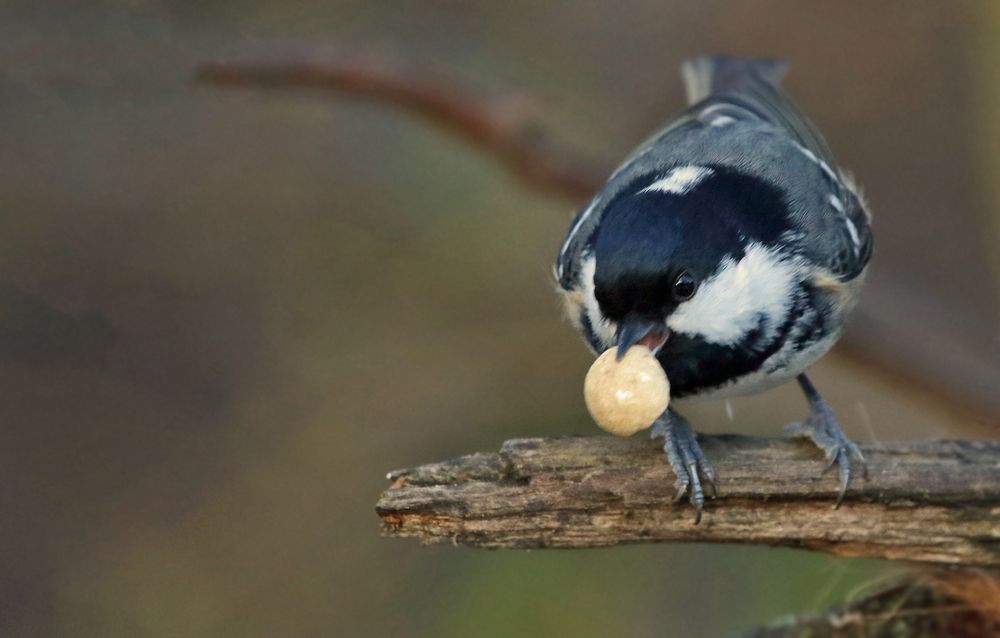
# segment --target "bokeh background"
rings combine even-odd
[[[817,610],[891,576],[900,566],[756,547],[636,546],[607,550],[495,553],[382,539],[373,509],[387,470],[498,447],[505,438],[594,432],[580,396],[589,354],[561,316],[548,271],[577,202],[530,191],[494,160],[394,109],[313,92],[220,89],[191,83],[200,62],[292,46],[329,55],[369,51],[497,95],[515,91],[535,97],[553,138],[609,169],[683,103],[677,64],[694,53],[729,52],[782,57],[793,65],[786,85],[863,184],[876,214],[877,258],[849,342],[818,365],[814,376],[851,436],[864,440],[928,437],[996,438],[1000,399],[1000,3],[923,1],[597,2],[387,1],[2,0],[0,10],[0,634],[6,636],[721,636],[791,613]],[[695,405],[687,412],[700,430],[771,434],[806,410],[796,389],[786,388],[734,403],[731,421],[722,404]]]

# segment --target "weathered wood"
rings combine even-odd
[[[418,538],[425,542],[445,541],[482,548],[584,548],[643,542],[732,542],[808,548],[841,555],[965,565],[1000,566],[1000,441],[925,441],[861,445],[868,462],[868,478],[855,477],[840,510],[832,507],[836,491],[835,473],[820,474],[825,464],[817,450],[805,441],[722,435],[701,437],[702,448],[719,477],[721,497],[708,503],[702,524],[695,526],[691,506],[673,503],[674,477],[657,443],[644,438],[587,437],[510,440],[495,454],[482,453],[390,473],[391,486],[382,494],[376,508],[387,536]]]

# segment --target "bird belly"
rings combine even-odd
[[[803,349],[797,349],[791,341],[786,342],[783,348],[765,360],[758,369],[724,384],[695,390],[683,398],[693,400],[704,400],[742,396],[757,394],[775,388],[796,377],[826,353],[836,342],[840,333],[828,335]]]

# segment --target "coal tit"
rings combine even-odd
[[[652,349],[670,380],[672,398],[733,396],[760,392],[796,378],[810,405],[808,418],[787,428],[792,434],[811,438],[840,473],[839,505],[851,477],[852,461],[862,468],[864,460],[857,446],[845,437],[831,410],[803,372],[839,339],[846,315],[854,306],[872,250],[869,212],[854,182],[837,167],[824,140],[778,87],[786,66],[778,61],[729,57],[707,57],[687,61],[681,66],[690,107],[636,149],[572,222],[554,270],[569,316],[595,354],[616,346],[619,356],[636,343]],[[677,499],[687,494],[699,521],[707,488],[717,495],[716,480],[687,421],[670,406],[653,427],[653,434],[664,438],[664,451],[676,475]]]

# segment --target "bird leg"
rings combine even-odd
[[[851,459],[855,459],[862,468],[863,476],[868,477],[864,458],[858,446],[845,436],[830,407],[820,395],[812,383],[805,374],[800,374],[797,379],[809,403],[809,414],[805,421],[792,423],[785,427],[786,433],[794,436],[810,438],[824,453],[828,463],[824,473],[837,464],[839,475],[840,487],[835,507],[839,507],[843,499],[852,474]]]
[[[689,501],[696,511],[695,524],[700,523],[705,497],[702,481],[711,489],[711,498],[718,497],[718,491],[714,471],[709,467],[688,421],[671,408],[666,411],[652,426],[651,438],[664,438],[663,448],[676,477],[675,486],[677,490],[674,502],[680,501],[685,495],[689,495]]]

